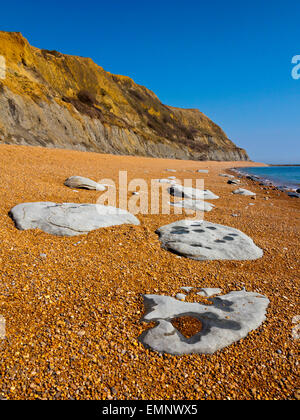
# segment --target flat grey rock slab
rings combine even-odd
[[[190,187],[185,187],[181,185],[173,185],[173,186],[169,188],[169,191],[170,195],[177,197],[183,198],[194,199],[206,200],[207,198],[208,200],[215,199],[219,199],[219,197],[209,190],[201,190]]]
[[[197,174],[198,173],[208,174],[209,172],[209,170],[197,170]]]
[[[211,204],[202,200],[198,200],[188,199],[186,200],[181,200],[183,201],[172,203],[171,201],[170,204],[174,207],[183,208],[196,211],[210,212],[214,209],[215,205]]]
[[[143,321],[148,323],[153,322],[158,323],[155,327],[144,332],[139,338],[144,346],[158,352],[179,355],[196,353],[201,354],[212,354],[246,337],[250,331],[257,329],[266,319],[266,312],[270,302],[265,296],[255,293],[243,291],[235,291],[226,295],[217,297],[210,299],[213,305],[205,305],[197,303],[182,302],[173,298],[168,296],[148,295],[144,296],[145,315]],[[201,321],[202,325],[202,330],[189,339],[183,336],[172,324],[172,319],[187,316],[193,317]]]
[[[167,250],[175,253],[184,257],[202,261],[209,260],[253,260],[263,257],[263,251],[256,246],[252,239],[242,232],[234,228],[213,223],[201,220],[197,221],[193,220],[182,220],[163,227],[157,230],[163,248]]]
[[[95,204],[71,204],[73,203],[58,204],[50,202],[39,202],[35,203],[26,203],[17,205],[10,211],[10,215],[14,221],[17,228],[21,230],[39,229],[47,233],[59,236],[75,236],[85,234],[91,231],[101,228],[125,224],[140,225],[139,220],[132,214],[124,210],[112,207]]]
[[[72,176],[65,181],[64,185],[70,188],[77,188],[91,190],[101,191],[105,191],[106,190],[106,186],[99,184],[94,181],[90,179],[79,176]]]
[[[233,190],[233,194],[245,196],[256,196],[256,193],[254,193],[246,189],[240,188],[238,189],[234,191]]]

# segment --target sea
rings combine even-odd
[[[298,166],[276,166],[262,167],[238,168],[239,172],[249,175],[254,175],[260,177],[264,181],[268,181],[275,186],[280,187],[278,186],[286,187],[292,189],[296,189],[300,188],[300,165]]]

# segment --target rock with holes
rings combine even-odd
[[[254,193],[248,190],[241,188],[238,189],[234,191],[233,190],[233,194],[245,196],[256,196],[256,193]]]
[[[245,290],[232,292],[226,295],[213,298],[210,299],[212,305],[206,305],[198,303],[194,303],[182,302],[171,297],[167,296],[148,295],[144,296],[145,314],[143,321],[148,323],[153,322],[158,323],[155,327],[144,332],[139,339],[146,347],[158,352],[166,353],[177,355],[196,353],[203,354],[212,354],[246,337],[250,331],[257,329],[266,320],[266,311],[270,302],[265,296],[255,293],[245,291]],[[202,329],[190,338],[186,338],[180,331],[173,326],[172,320],[183,316],[189,316],[201,321]]]
[[[201,261],[208,260],[254,260],[263,257],[263,251],[255,245],[252,239],[242,232],[231,227],[216,224],[201,220],[200,221],[190,220],[183,220],[160,228],[157,232],[159,236],[163,248],[170,251],[188,258]]]
[[[175,202],[168,203],[174,207],[182,208],[190,210],[206,212],[210,212],[214,209],[215,205],[211,204],[202,200],[198,200],[188,199],[183,201]]]
[[[220,198],[209,190],[201,190],[190,187],[185,187],[181,185],[175,185],[171,187],[170,186],[169,191],[170,195],[177,197],[191,199],[209,200],[214,199],[218,199]]]
[[[94,181],[90,179],[79,176],[72,176],[65,181],[64,185],[70,188],[77,188],[91,190],[101,191],[105,191],[106,190],[106,186],[99,184]]]
[[[35,203],[27,203],[18,205],[10,211],[10,215],[14,221],[17,228],[21,230],[35,229],[37,228],[47,233],[59,236],[75,236],[87,233],[100,228],[126,224],[140,225],[139,220],[132,214],[124,210],[112,207],[94,204],[58,204],[50,202],[39,202]]]

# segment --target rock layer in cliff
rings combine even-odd
[[[201,160],[248,160],[247,153],[230,141],[220,127],[199,111],[194,109],[179,109],[162,104],[155,94],[146,88],[137,84],[128,77],[110,74],[90,59],[62,54],[56,51],[42,50],[31,46],[25,38],[19,33],[0,32],[0,55],[5,62],[5,75],[0,82],[0,142],[6,143],[36,145],[48,147],[67,148],[105,153]]]

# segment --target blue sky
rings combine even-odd
[[[291,76],[293,56],[300,55],[300,1],[254,0],[250,1],[154,0],[150,1],[136,0],[90,0],[86,2],[65,0],[48,2],[15,0],[14,2],[3,2],[1,6],[0,25],[1,30],[22,32],[32,45],[42,48],[59,50],[64,53],[90,57],[105,69],[113,73],[130,76],[138,83],[146,86],[155,92],[163,103],[184,108],[198,108],[220,125],[234,142],[247,150],[253,160],[271,163],[300,163],[300,120],[299,116],[300,102],[300,79],[294,80]]]

